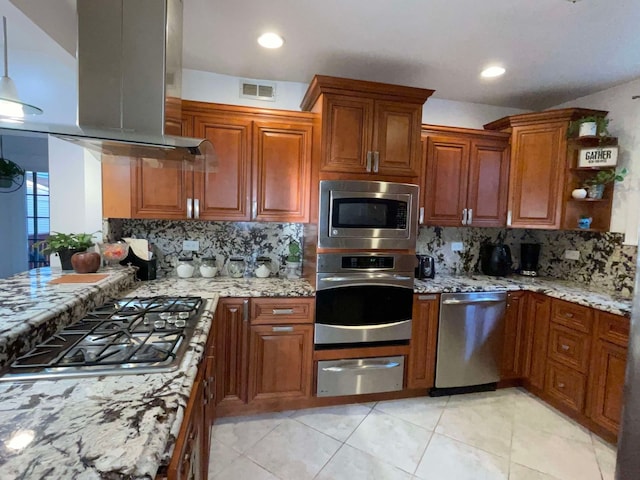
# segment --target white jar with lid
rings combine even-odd
[[[213,278],[217,273],[216,261],[215,257],[204,257],[201,264],[199,268],[200,273],[203,278]]]
[[[190,278],[193,276],[195,269],[192,258],[186,257],[180,257],[178,261],[176,269],[177,271],[178,277],[183,278]]]

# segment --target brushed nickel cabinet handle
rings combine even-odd
[[[473,209],[469,209],[468,212],[467,225],[471,225],[473,220]]]
[[[186,206],[187,212],[187,218],[193,218],[193,207],[192,198],[187,198],[187,202]]]
[[[512,222],[512,213],[510,209],[507,214],[507,225],[510,226],[511,226]]]
[[[250,300],[247,299],[243,300],[243,320],[245,323],[248,322],[249,318],[249,301]]]
[[[284,309],[272,309],[272,314],[275,315],[290,315],[294,313],[294,310],[291,308],[288,308]]]
[[[466,208],[462,210],[462,219],[461,221],[462,225],[467,225],[467,210]]]
[[[564,389],[565,388],[565,384],[563,383],[559,383],[558,386],[560,389]]]
[[[194,199],[194,218],[198,219],[200,216],[200,210],[199,203],[199,199],[195,198],[197,199]]]
[[[291,332],[294,330],[293,326],[273,326],[272,329],[273,332]]]
[[[562,343],[561,348],[563,351],[568,351],[570,347],[568,345],[563,344]]]
[[[419,212],[419,224],[423,224],[424,222],[424,207],[420,207]]]
[[[374,153],[373,151],[374,158],[373,169],[374,173],[378,173],[379,169],[379,153],[380,152],[376,151]]]
[[[257,201],[254,200],[252,203],[252,211],[251,215],[252,219],[255,219],[257,216]]]
[[[574,314],[570,312],[566,312],[565,315],[568,318],[573,318],[574,316]]]
[[[370,151],[368,151],[366,155],[366,170],[367,172],[371,172],[372,168],[372,152]]]

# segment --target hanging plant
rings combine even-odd
[[[3,151],[2,144],[2,136],[0,136],[0,192],[5,191],[5,193],[16,191],[22,186],[24,182],[25,170],[13,161],[4,158],[2,151]],[[10,189],[9,192],[3,189]]]

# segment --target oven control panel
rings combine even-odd
[[[394,256],[364,256],[354,255],[352,256],[342,256],[342,268],[351,269],[394,269]]]

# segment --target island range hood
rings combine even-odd
[[[194,160],[203,155],[208,162],[215,161],[213,147],[207,139],[181,137],[182,25],[183,0],[77,0],[78,28],[78,125],[69,126],[37,124],[1,124],[0,128],[49,134],[111,157],[150,158],[161,160]]]

